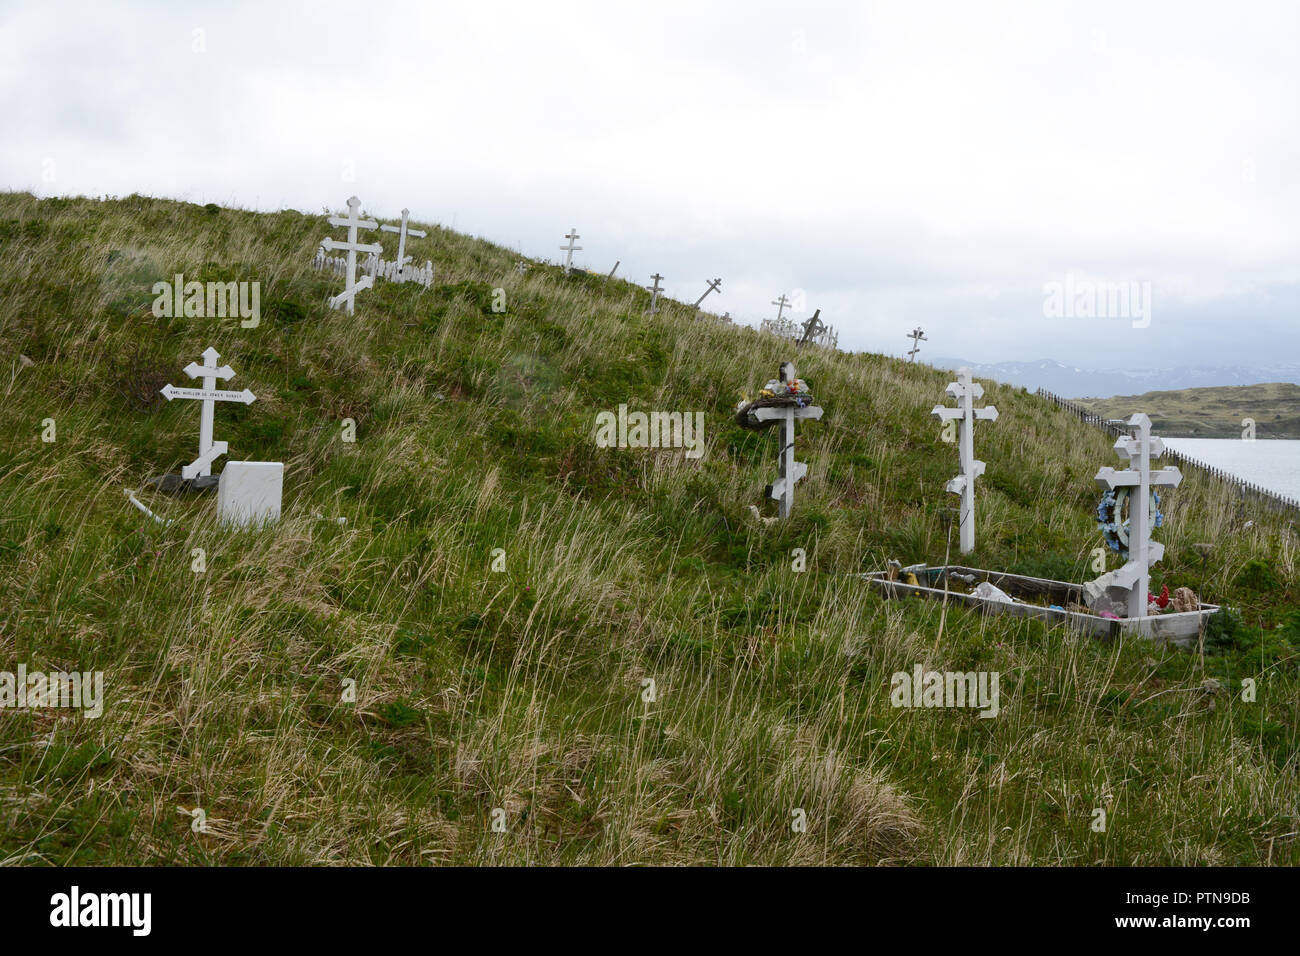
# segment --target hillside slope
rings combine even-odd
[[[308,268],[326,223],[294,211],[264,214],[150,199],[52,200],[0,195],[0,339],[5,376],[0,415],[0,668],[103,670],[107,703],[99,720],[45,710],[0,710],[0,862],[248,864],[375,863],[1300,864],[1297,770],[1300,645],[1298,538],[1290,519],[1251,511],[1196,474],[1167,497],[1157,587],[1186,585],[1239,609],[1208,633],[1204,656],[1134,641],[1106,645],[1025,620],[876,597],[854,575],[886,563],[945,560],[956,454],[930,416],[950,376],[881,356],[807,349],[796,358],[826,417],[799,428],[798,457],[809,465],[791,521],[766,525],[748,513],[775,475],[776,435],[737,428],[731,412],[792,357],[790,344],[745,328],[697,320],[680,303],[648,318],[648,293],[630,284],[536,264],[521,276],[510,250],[434,227],[408,251],[436,265],[432,290],[380,282],[349,316],[324,307],[342,281]],[[1076,580],[1091,576],[1097,467],[1117,463],[1108,438],[1021,390],[987,386],[1002,416],[980,430],[979,550],[967,564]],[[213,497],[141,496],[173,525],[160,527],[130,506],[123,491],[190,461],[197,449],[198,407],[157,394],[211,344],[258,401],[218,407],[215,432],[236,459],[285,461],[284,520],[267,531],[235,533],[215,528]],[[890,675],[921,666],[999,671],[1001,714],[891,708]],[[594,447],[594,417],[619,407],[705,412],[707,453]],[[152,317],[152,284],[179,273],[189,280],[260,281],[262,322]],[[1243,677],[1258,682],[1253,704],[1236,693]],[[807,551],[807,572],[792,570],[794,548]],[[492,312],[494,288],[505,289],[507,311]],[[1108,811],[1105,833],[1091,829],[1097,807]]]
[[[1271,439],[1300,439],[1300,386],[1287,382],[1256,385],[1185,389],[1149,392],[1140,395],[1081,399],[1076,403],[1110,419],[1126,418],[1138,409],[1146,411],[1158,431],[1169,437],[1242,438],[1244,419],[1254,420],[1256,437]]]

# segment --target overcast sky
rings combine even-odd
[[[261,209],[341,207],[354,192],[372,214],[391,218],[408,205],[413,215],[554,260],[570,226],[581,232],[579,264],[646,282],[659,270],[671,295],[692,302],[714,276],[724,283],[709,305],[751,325],[775,313],[771,299],[798,291],[840,331],[840,347],[901,354],[915,324],[927,330],[927,353],[986,362],[1047,357],[1096,366],[1300,360],[1300,2],[870,3],[656,3],[470,2],[393,5],[364,3],[66,4],[43,0],[0,8],[0,184],[45,195],[157,195]],[[1069,278],[1074,291],[1123,287],[1138,293],[1127,316],[1044,315],[1048,290]],[[1149,316],[1137,312],[1149,288]]]

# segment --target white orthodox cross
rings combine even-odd
[[[381,244],[363,244],[358,242],[358,229],[374,230],[378,227],[377,221],[359,219],[360,200],[354,195],[347,202],[349,212],[347,217],[332,216],[327,219],[330,225],[348,227],[348,240],[341,242],[326,237],[320,245],[325,249],[347,250],[347,261],[345,287],[342,293],[329,299],[330,308],[339,308],[345,304],[349,314],[354,313],[354,299],[358,292],[373,285],[374,276],[365,276],[358,280],[356,274],[356,254],[360,252],[378,254],[382,252]]]
[[[720,288],[721,278],[718,278],[713,280],[709,280],[709,286],[706,290],[696,302],[693,307],[698,308],[700,304],[708,294]]]
[[[192,378],[202,378],[202,388],[178,388],[168,384],[160,390],[168,402],[175,398],[202,400],[200,428],[199,457],[192,463],[182,467],[182,478],[187,479],[211,475],[211,462],[228,451],[228,445],[225,441],[213,442],[214,406],[215,401],[232,401],[250,404],[255,400],[254,394],[247,389],[240,392],[216,389],[217,379],[229,379],[236,373],[228,366],[216,366],[220,354],[210,346],[202,353],[203,365],[192,363],[183,370]]]
[[[807,474],[807,464],[794,460],[795,420],[818,420],[822,417],[823,408],[815,406],[799,407],[761,407],[753,411],[753,417],[759,421],[780,420],[779,476],[777,481],[767,486],[765,490],[765,495],[778,501],[780,518],[788,518],[793,508],[794,485]],[[787,361],[780,366],[779,379],[783,384],[795,381],[797,376],[794,364]]]
[[[985,472],[985,463],[974,457],[973,446],[974,421],[979,420],[997,421],[998,411],[993,405],[975,409],[973,402],[983,396],[982,385],[972,381],[969,368],[963,368],[958,371],[958,381],[949,384],[945,393],[959,403],[956,408],[939,405],[932,410],[932,415],[942,421],[955,420],[959,422],[959,444],[960,474],[947,483],[946,491],[961,495],[960,516],[960,547],[963,554],[970,553],[975,547],[974,481]]]
[[[399,244],[396,261],[398,281],[404,279],[405,265],[413,258],[405,255],[405,243],[408,235],[419,238],[425,238],[428,232],[408,228],[409,209],[403,208],[402,213],[400,227],[386,224],[379,226],[381,231],[399,234]]]
[[[787,306],[791,304],[783,292],[777,300],[772,300],[771,304],[778,306],[778,313],[776,319],[777,323],[780,323],[782,317],[783,309]]]
[[[564,236],[569,240],[568,246],[562,246],[559,248],[567,253],[566,257],[565,270],[566,275],[572,271],[572,253],[575,251],[582,251],[583,247],[576,246],[574,242],[581,237],[576,231],[576,227],[572,227],[570,233]]]
[[[652,287],[648,287],[652,294],[652,299],[650,308],[646,314],[657,314],[657,301],[658,295],[662,290],[660,286],[660,282],[664,276],[657,273],[652,276],[654,283]]]
[[[919,351],[919,341],[929,341],[920,327],[917,327],[907,336],[913,340],[913,348],[907,353],[914,363],[915,356]]]
[[[1129,463],[1129,468],[1119,471],[1109,466],[1101,468],[1096,476],[1097,485],[1110,491],[1122,488],[1129,490],[1128,562],[1113,573],[1111,585],[1129,590],[1128,618],[1147,616],[1150,566],[1163,558],[1164,544],[1149,540],[1153,518],[1150,512],[1151,491],[1155,487],[1176,487],[1181,481],[1181,472],[1175,467],[1166,467],[1156,471],[1150,470],[1151,459],[1162,456],[1165,450],[1162,439],[1150,435],[1151,423],[1146,414],[1136,413],[1126,422],[1136,433],[1131,436],[1121,436],[1113,446],[1118,456]],[[1113,519],[1118,523],[1121,519],[1117,508]]]

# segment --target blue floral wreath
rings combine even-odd
[[[1107,491],[1099,503],[1097,509],[1098,526],[1102,533],[1107,546],[1122,556],[1127,556],[1129,540],[1129,519],[1119,522],[1118,518],[1123,512],[1123,507],[1129,498],[1131,493],[1127,487],[1116,490]],[[1150,509],[1153,527],[1158,528],[1163,526],[1163,514],[1159,511],[1160,497],[1153,487],[1150,493]]]

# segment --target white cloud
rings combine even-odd
[[[902,333],[921,322],[936,350],[981,359],[1053,357],[1113,361],[1115,345],[1087,327],[1052,326],[1041,319],[1042,285],[1071,271],[1151,283],[1158,291],[1153,326],[1131,344],[1181,361],[1242,359],[1252,350],[1238,340],[1242,315],[1283,331],[1295,352],[1300,139],[1292,113],[1299,85],[1300,8],[1285,3],[1193,4],[735,4],[658,2],[631,12],[610,4],[481,3],[373,8],[349,4],[14,6],[1,15],[0,100],[9,123],[0,153],[4,183],[45,193],[150,193],[268,208],[339,206],[352,191],[382,215],[400,209],[551,258],[569,225],[582,231],[585,262],[635,277],[661,270],[671,294],[693,300],[706,277],[725,277],[714,307],[756,322],[779,291],[802,287],[848,346],[902,352]],[[44,158],[57,160],[58,181],[39,181]],[[202,30],[206,51],[193,52],[194,29]]]

